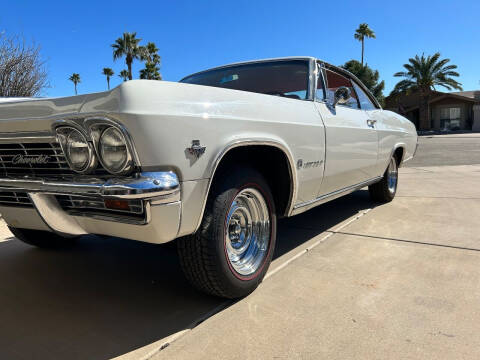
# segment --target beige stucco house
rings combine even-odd
[[[430,128],[421,130],[434,130],[438,131],[459,130],[469,130],[480,131],[480,90],[474,91],[467,91],[446,93],[437,91],[433,91],[429,102],[430,118]],[[410,119],[416,126],[419,130],[419,110],[420,98],[418,93],[412,93],[412,94],[394,97],[390,96],[386,98],[386,108],[399,113]]]

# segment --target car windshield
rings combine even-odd
[[[307,98],[308,80],[308,72],[309,70],[308,61],[302,60],[293,60],[289,61],[275,61],[246,64],[217,69],[196,74],[186,77],[180,81],[186,83],[239,90],[304,100]]]

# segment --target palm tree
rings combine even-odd
[[[110,68],[103,68],[102,74],[106,76],[108,90],[110,90],[110,77],[114,75],[114,71]]]
[[[73,73],[69,78],[69,80],[73,82],[74,84],[75,91],[75,95],[77,95],[77,84],[81,82],[80,75],[77,73]]]
[[[140,70],[140,79],[157,80],[162,80],[161,74],[159,72],[160,69],[157,64],[149,62],[145,63],[145,68]]]
[[[157,54],[159,50],[153,42],[149,42],[146,46],[140,46],[140,56],[141,60],[146,62],[144,69],[140,70],[140,79],[161,80],[162,78],[160,72],[159,74],[161,57]]]
[[[455,65],[447,65],[451,59],[440,59],[440,53],[438,52],[431,56],[426,57],[423,53],[421,57],[417,55],[413,58],[409,58],[409,63],[402,66],[407,70],[393,74],[396,77],[402,77],[405,79],[397,83],[391,95],[402,93],[408,93],[415,91],[420,92],[420,130],[426,130],[430,128],[430,119],[429,102],[432,91],[435,91],[435,86],[441,86],[449,90],[455,89],[462,90],[461,84],[451,77],[458,77],[459,73],[454,71],[458,67]]]
[[[151,62],[153,63],[156,55],[158,58],[158,54],[159,49],[157,48],[155,43],[151,42],[150,42],[145,46],[140,46],[140,57],[142,61]]]
[[[125,69],[121,71],[118,76],[122,78],[124,82],[128,80],[129,74],[128,70],[125,70]]]
[[[122,37],[118,38],[115,43],[111,45],[113,49],[113,56],[114,60],[115,60],[125,55],[125,59],[128,70],[129,75],[129,79],[132,80],[132,63],[134,59],[140,59],[140,48],[137,44],[142,40],[137,38],[136,37],[136,32],[130,33],[125,32]]]
[[[354,35],[354,38],[362,42],[362,46],[361,61],[362,67],[364,63],[364,41],[365,37],[368,38],[376,38],[375,33],[369,27],[367,23],[364,23],[360,24]]]

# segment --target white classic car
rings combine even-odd
[[[417,140],[415,127],[410,121],[394,113],[382,110],[377,101],[357,78],[344,70],[311,57],[295,57],[246,62],[224,66],[190,75],[179,82],[139,80],[125,82],[111,91],[71,97],[5,102],[0,105],[0,212],[14,235],[26,243],[42,247],[64,246],[83,234],[102,234],[153,243],[163,243],[177,239],[180,261],[186,276],[194,286],[210,294],[230,298],[242,297],[254,290],[266,273],[272,258],[276,240],[277,218],[296,215],[318,205],[367,186],[374,201],[388,202],[394,198],[398,182],[397,168],[414,156]]]

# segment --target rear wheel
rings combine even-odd
[[[60,236],[52,232],[46,231],[27,229],[22,229],[8,226],[9,229],[15,237],[23,242],[28,244],[34,246],[42,248],[60,248],[72,246],[76,242],[76,238],[69,238]]]
[[[276,236],[276,218],[273,198],[268,185],[261,174],[250,168],[237,168],[223,173],[219,178],[223,180],[214,184],[208,200],[200,229],[195,234],[178,240],[178,250],[182,267],[187,279],[197,288],[204,292],[217,296],[229,298],[236,298],[245,296],[254,290],[263,279],[272,259]]]
[[[369,186],[369,192],[372,199],[373,200],[381,202],[388,202],[392,201],[395,196],[397,190],[398,180],[398,172],[397,159],[395,154],[391,158],[388,166],[381,181]]]

